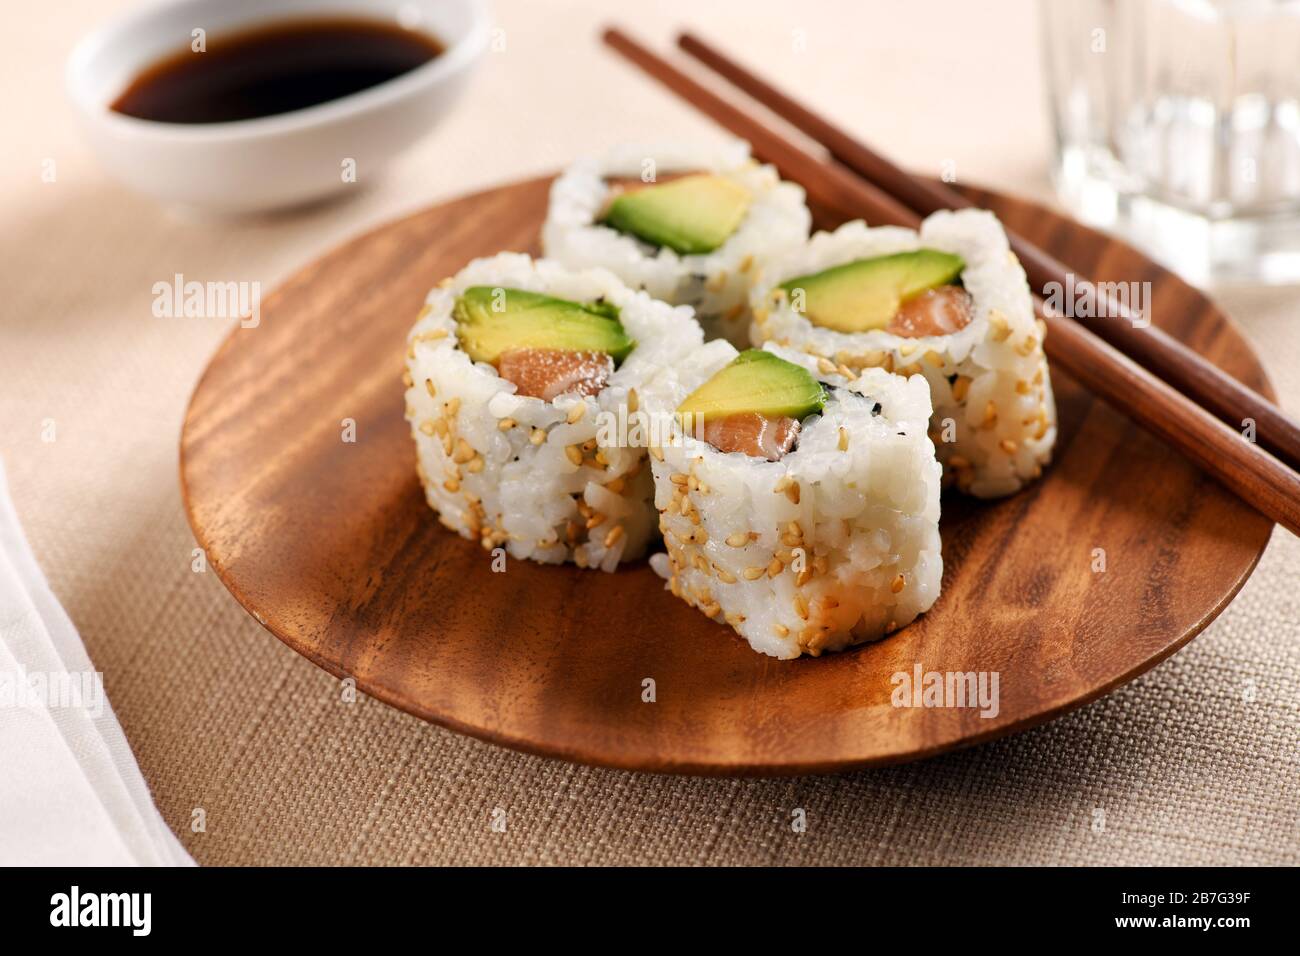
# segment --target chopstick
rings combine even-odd
[[[1271,455],[1082,326],[1048,312],[1038,300],[1038,308],[1049,328],[1043,345],[1048,356],[1099,397],[1180,452],[1266,516],[1300,535],[1300,477]],[[737,135],[749,141],[757,157],[776,166],[782,176],[803,186],[811,200],[830,207],[843,215],[915,228],[920,218],[911,209],[838,164],[815,157],[710,90],[618,29],[610,28],[603,35],[605,42],[666,87]]]
[[[1077,321],[1234,428],[1241,428],[1246,418],[1255,420],[1257,441],[1294,469],[1300,469],[1300,425],[1281,409],[1133,311],[1096,283],[1089,283],[1096,293],[1098,314],[1076,316]],[[942,182],[913,176],[836,125],[797,102],[704,41],[689,33],[678,36],[678,44],[684,51],[823,146],[837,160],[923,216],[939,210],[971,207],[974,203]],[[1032,287],[1041,292],[1054,282],[1058,288],[1072,288],[1087,280],[1041,248],[1008,230],[1009,242],[1025,268]]]
[[[801,183],[814,202],[852,218],[858,209],[869,208],[876,210],[880,219],[899,224],[916,220],[913,212],[880,189],[840,166],[817,160],[729,102],[669,65],[655,54],[616,28],[604,32],[604,42],[741,138],[749,141],[760,159],[775,166],[784,178]]]

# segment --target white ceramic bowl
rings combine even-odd
[[[355,160],[357,181],[362,181],[430,130],[460,93],[472,68],[486,48],[490,28],[484,0],[260,0],[254,5],[217,0],[178,0],[134,11],[102,27],[76,45],[66,68],[67,86],[95,151],[110,173],[135,190],[167,202],[222,212],[247,212],[290,206],[356,187],[345,180],[345,160]],[[141,70],[190,44],[193,29],[204,28],[209,45],[219,33],[283,19],[342,15],[386,19],[431,33],[447,47],[442,55],[399,77],[349,96],[292,112],[241,121],[189,125],[149,121],[114,113],[109,106]]]

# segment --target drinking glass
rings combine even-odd
[[[1084,221],[1116,230],[1191,281],[1201,284],[1232,282],[1288,283],[1300,280],[1300,0],[1041,0],[1044,68],[1055,135],[1054,181],[1063,199]]]

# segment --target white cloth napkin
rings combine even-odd
[[[0,865],[195,865],[160,816],[78,633],[50,589],[31,552],[14,509],[0,463]]]

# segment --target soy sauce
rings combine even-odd
[[[115,112],[152,121],[185,124],[228,122],[280,114],[334,100],[372,87],[413,70],[445,52],[441,43],[428,34],[375,20],[353,18],[285,20],[261,27],[207,38],[205,53],[186,48],[144,70],[110,106]]]

